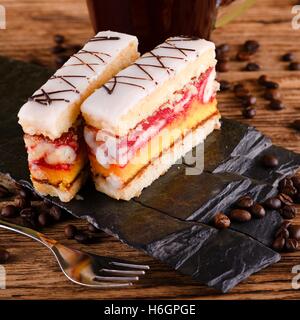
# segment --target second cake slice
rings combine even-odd
[[[149,185],[162,174],[183,155],[205,139],[207,135],[220,126],[220,115],[217,108],[216,93],[218,86],[215,80],[215,45],[211,42],[195,38],[181,37],[168,38],[163,44],[144,55],[133,64],[119,73],[93,94],[84,102],[81,109],[87,124],[84,131],[85,139],[89,149],[89,155],[96,188],[114,198],[128,200],[140,194],[143,188]]]

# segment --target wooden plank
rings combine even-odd
[[[63,229],[68,222],[64,222],[44,230],[46,234],[76,248],[82,248],[99,254],[116,256],[138,262],[150,264],[151,270],[139,283],[131,288],[115,290],[92,290],[73,285],[64,277],[47,249],[29,239],[4,231],[0,231],[0,244],[12,252],[12,261],[6,265],[7,275],[7,290],[0,290],[0,298],[29,299],[59,299],[164,298],[217,299],[300,299],[300,291],[291,289],[292,271],[293,266],[299,264],[300,252],[288,254],[284,254],[282,261],[277,264],[254,275],[225,295],[220,295],[213,290],[200,285],[188,277],[180,275],[174,271],[144,254],[130,248],[111,237],[101,233],[99,243],[88,246],[80,245],[64,238]],[[220,108],[223,115],[251,124],[271,137],[275,143],[300,153],[300,135],[288,127],[299,114],[300,108],[300,72],[291,72],[286,69],[287,64],[280,61],[280,56],[289,51],[294,52],[300,61],[300,51],[299,44],[300,30],[294,31],[291,27],[291,6],[296,1],[268,0],[261,0],[241,18],[224,28],[214,32],[213,39],[218,43],[229,42],[232,47],[231,53],[230,72],[218,75],[220,79],[225,79],[234,83],[241,80],[246,80],[249,87],[258,98],[258,116],[251,121],[241,118],[241,110],[232,93],[219,94]],[[0,3],[7,8],[7,30],[0,30],[0,54],[27,61],[38,59],[45,65],[54,66],[54,59],[50,51],[53,44],[53,34],[64,33],[69,44],[81,44],[93,34],[84,1],[80,0],[41,1],[35,0],[4,0]],[[288,108],[279,112],[273,112],[267,109],[266,103],[261,97],[262,92],[255,83],[255,79],[264,72],[272,79],[280,83],[283,100]],[[257,39],[261,44],[261,50],[252,58],[262,66],[261,72],[241,72],[245,63],[233,61],[237,48],[247,39]],[[85,222],[72,220],[77,226],[84,227]],[[299,217],[294,221],[300,223]]]

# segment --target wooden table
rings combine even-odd
[[[92,290],[73,285],[62,274],[48,250],[37,243],[12,233],[0,231],[0,245],[8,248],[13,256],[11,262],[6,265],[7,277],[7,290],[0,290],[0,298],[59,299],[155,298],[230,299],[277,299],[300,298],[300,292],[291,288],[292,275],[291,270],[293,266],[300,263],[300,253],[284,254],[281,262],[252,276],[225,295],[220,295],[213,290],[200,285],[186,276],[181,275],[144,254],[128,247],[108,235],[101,234],[99,244],[89,246],[88,250],[101,254],[110,254],[135,261],[149,264],[152,270],[136,285],[129,289],[107,290]],[[222,115],[252,124],[271,137],[276,144],[300,152],[300,134],[290,129],[289,125],[296,117],[300,118],[300,72],[287,71],[287,64],[280,61],[280,55],[290,51],[295,52],[300,62],[300,31],[291,30],[291,7],[296,1],[268,0],[260,0],[246,15],[221,30],[215,31],[213,38],[218,43],[229,42],[232,47],[232,57],[234,57],[238,46],[248,39],[257,39],[261,44],[261,49],[254,58],[262,67],[261,72],[242,72],[241,70],[245,63],[232,61],[229,65],[231,71],[218,77],[232,82],[246,79],[258,99],[257,116],[254,120],[244,120],[241,116],[241,109],[231,93],[220,94],[219,98]],[[0,3],[5,6],[7,11],[7,30],[0,30],[0,54],[27,61],[35,59],[48,66],[53,66],[53,57],[49,50],[53,45],[53,34],[63,33],[71,44],[81,44],[93,34],[84,1],[80,0],[43,0],[4,0]],[[253,82],[261,73],[267,73],[270,78],[280,83],[283,100],[287,107],[284,111],[272,112],[267,109],[266,103],[261,97],[261,93]],[[65,222],[45,230],[48,235],[76,248],[86,248],[86,247],[64,239],[63,230]],[[85,226],[85,222],[73,220],[76,225]]]

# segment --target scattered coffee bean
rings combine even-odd
[[[280,213],[283,218],[286,219],[290,220],[295,218],[297,211],[295,207],[290,205],[285,205],[280,209]]]
[[[292,127],[296,130],[300,132],[300,120],[295,120],[292,125]]]
[[[65,52],[66,50],[66,48],[60,45],[57,45],[51,48],[51,52],[54,54],[60,54]]]
[[[0,198],[4,198],[9,196],[10,194],[10,193],[7,188],[3,187],[5,186],[0,186]]]
[[[257,203],[255,203],[251,208],[251,213],[253,217],[261,219],[259,218],[261,218],[265,217],[266,213],[266,212],[262,205],[261,205]]]
[[[264,167],[269,168],[274,168],[278,166],[279,165],[279,161],[277,157],[274,155],[270,154],[266,154],[261,158],[261,162]]]
[[[277,82],[271,81],[265,81],[263,84],[264,87],[268,89],[277,89],[279,88],[279,84]]]
[[[279,237],[275,239],[272,245],[272,248],[277,251],[282,251],[285,245],[286,241],[286,239],[281,237]]]
[[[0,264],[4,264],[9,260],[10,256],[9,252],[5,249],[4,248],[0,248]]]
[[[218,62],[229,62],[230,59],[228,54],[224,52],[222,52],[218,54],[217,59]]]
[[[260,46],[260,44],[255,40],[249,40],[245,42],[243,46],[244,50],[245,51],[252,54],[256,53]]]
[[[248,52],[242,51],[241,51],[237,53],[236,58],[239,61],[249,61],[251,56]]]
[[[235,85],[233,89],[235,93],[236,92],[242,90],[240,89],[245,89],[245,86],[241,83],[239,83]]]
[[[281,227],[287,229],[291,226],[292,222],[291,224],[291,221],[285,220],[284,222],[283,220]]]
[[[1,216],[7,218],[12,218],[16,216],[17,215],[17,211],[15,206],[13,205],[6,205],[8,206],[4,206],[1,211]]]
[[[77,230],[76,226],[72,225],[73,224],[69,224],[65,227],[64,231],[65,235],[68,239],[73,239],[75,236],[77,232]]]
[[[23,189],[19,189],[18,192],[19,196],[20,196],[28,200],[31,200],[32,196],[32,192],[30,190],[22,188]]]
[[[239,222],[246,222],[251,220],[251,216],[250,212],[249,212],[245,210],[239,209],[235,209],[230,212],[229,217],[231,220]]]
[[[295,186],[299,191],[300,189],[300,176],[298,175],[299,176],[295,176],[291,178],[294,188]]]
[[[294,71],[300,71],[300,63],[298,62],[291,62],[289,65],[289,70]]]
[[[285,108],[285,106],[282,102],[281,100],[275,99],[277,100],[272,100],[269,105],[269,108],[276,111],[281,110]]]
[[[257,100],[255,96],[249,95],[251,96],[246,96],[240,99],[242,99],[242,104],[244,107],[248,107],[256,104]]]
[[[56,221],[60,221],[62,217],[62,211],[59,207],[55,206],[52,206],[50,210],[49,211],[50,216]]]
[[[229,44],[225,43],[217,46],[217,51],[222,52],[229,52],[230,48]]]
[[[21,210],[20,215],[23,219],[31,221],[32,219],[32,221],[36,218],[37,214],[37,213],[34,209],[30,207],[31,208],[25,208]]]
[[[216,68],[218,72],[228,72],[229,70],[229,68],[227,62],[221,61],[219,63],[218,61]]]
[[[255,117],[256,115],[256,109],[253,107],[249,107],[245,108],[242,112],[242,116],[243,114],[244,118],[249,119],[251,119]]]
[[[62,67],[60,66],[64,65],[64,63],[68,61],[69,57],[70,56],[64,55],[59,55],[61,56],[57,56],[55,59],[55,62],[58,67]]]
[[[281,57],[281,60],[287,62],[291,62],[295,60],[295,57],[293,53],[290,52],[285,54]]]
[[[244,209],[248,209],[252,207],[254,203],[253,199],[249,196],[243,196],[237,200],[236,205],[239,208]]]
[[[276,197],[272,197],[268,199],[267,199],[264,204],[265,207],[271,209],[276,210],[280,209],[282,205],[281,201],[277,198]]]
[[[235,90],[235,95],[236,97],[241,99],[245,99],[245,97],[250,96],[250,92],[249,90],[245,88],[240,88],[242,89]]]
[[[50,217],[48,213],[47,212],[44,212],[40,213],[38,217],[38,221],[39,225],[42,225],[40,226],[45,227],[49,225],[51,220],[50,221]]]
[[[289,230],[290,238],[298,240],[300,240],[300,225],[290,225],[288,229]]]
[[[293,205],[293,199],[289,196],[283,193],[279,193],[281,194],[277,195],[277,198],[283,203],[281,204],[288,205]]]
[[[257,82],[259,82],[257,83],[264,86],[265,82],[267,82],[267,76],[266,75],[262,75],[258,78]]]
[[[220,83],[220,90],[222,91],[226,91],[230,90],[231,86],[230,82],[229,82],[225,80],[222,80],[218,83]]]
[[[275,235],[276,238],[281,237],[286,238],[284,239],[288,239],[290,235],[288,229],[286,228],[280,227],[282,228],[279,228]]]
[[[297,251],[297,250],[299,246],[299,244],[297,240],[295,239],[287,239],[285,245],[286,250],[289,252],[293,252]]]
[[[250,62],[252,63],[248,63],[245,68],[245,71],[251,71],[249,72],[258,71],[260,70],[260,66],[256,63]]]
[[[287,178],[282,179],[279,183],[278,187],[280,191],[281,193],[283,189],[287,187],[292,187],[294,186],[293,182],[291,178],[285,177]]]
[[[287,186],[282,189],[282,193],[283,193],[291,197],[294,197],[297,193],[298,192],[296,188],[293,186]]]
[[[54,34],[54,39],[55,43],[60,44],[64,43],[65,39],[65,37],[63,35],[57,34],[55,36]]]
[[[99,233],[97,232],[101,231],[92,224],[88,224],[88,230],[92,233]]]
[[[267,100],[278,100],[282,97],[281,96],[280,92],[276,89],[267,89],[265,92],[263,97]]]
[[[218,229],[224,229],[229,228],[231,223],[230,220],[225,214],[221,213],[217,213],[214,218],[213,220],[214,226]]]
[[[30,200],[27,199],[29,198],[25,198],[19,195],[15,197],[15,199],[14,203],[17,208],[22,209],[23,209],[30,206],[31,204]]]
[[[81,232],[76,233],[74,237],[75,240],[79,243],[86,244],[90,242],[91,240],[91,239],[88,234],[85,233],[80,231]]]

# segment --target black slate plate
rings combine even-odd
[[[205,170],[202,174],[188,176],[184,174],[188,164],[175,165],[163,176],[143,192],[140,197],[129,202],[117,201],[95,191],[91,182],[86,185],[80,193],[85,200],[74,200],[66,204],[52,198],[48,199],[64,208],[77,217],[87,219],[101,229],[115,236],[129,245],[142,250],[201,282],[225,292],[253,273],[279,260],[280,256],[269,248],[274,233],[282,220],[276,212],[269,212],[264,220],[254,220],[245,224],[233,224],[230,230],[219,231],[208,224],[217,210],[228,211],[236,199],[245,192],[253,195],[258,201],[262,201],[277,191],[272,187],[283,177],[292,173],[300,166],[300,156],[284,149],[272,146],[271,141],[253,128],[224,118],[222,129],[211,134],[205,144]],[[21,130],[17,124],[16,114],[26,98],[48,78],[49,71],[36,66],[0,58],[0,108],[1,119],[0,152],[0,172],[8,173],[16,180],[30,187],[25,153]],[[267,152],[269,147],[280,159],[280,167],[275,171],[262,171],[259,165],[259,159],[262,152]]]

